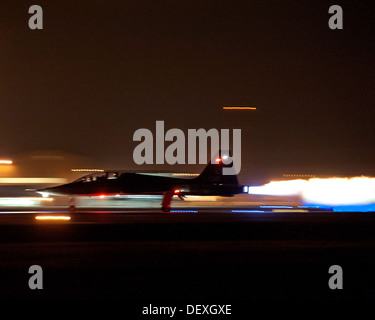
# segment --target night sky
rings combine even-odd
[[[132,141],[134,131],[142,127],[155,131],[155,120],[164,120],[166,129],[180,127],[186,134],[188,128],[242,128],[242,174],[287,167],[326,172],[345,170],[358,174],[375,172],[375,41],[375,13],[373,1],[322,1],[304,0],[282,1],[178,1],[97,1],[13,1],[0,2],[0,156],[11,158],[16,154],[38,150],[59,150],[92,158],[104,167],[136,169],[132,155],[137,142]],[[344,15],[344,30],[330,30],[328,8],[334,4],[342,5]],[[43,8],[44,30],[30,30],[28,9],[35,3]],[[223,111],[222,107],[232,105],[255,106],[257,111]],[[143,166],[147,169],[168,169],[168,166]],[[185,166],[185,171],[194,171],[200,166]]]

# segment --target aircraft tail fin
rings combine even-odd
[[[216,156],[211,159],[211,161],[202,172],[196,179],[204,182],[221,184],[230,185],[238,185],[237,175],[223,175],[223,168],[227,167],[228,168],[233,166],[233,163],[229,164],[223,164],[223,157],[232,156],[230,151],[219,150]]]

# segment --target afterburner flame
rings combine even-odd
[[[264,186],[258,187],[249,187],[249,194],[277,195],[278,196],[300,196],[303,201],[314,204],[337,205],[354,205],[375,203],[375,178],[367,177],[355,177],[351,178],[328,178],[324,179],[316,178],[305,180],[272,181]]]
[[[249,194],[267,195],[282,196],[292,196],[301,194],[308,184],[308,180],[289,180],[285,181],[273,181],[263,186],[253,187],[249,187]]]

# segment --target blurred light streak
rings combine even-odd
[[[331,210],[332,208],[331,206],[325,205],[318,205],[310,204],[312,205],[306,204],[305,205],[299,206],[296,207],[299,208],[303,208],[314,209],[318,209]]]
[[[259,210],[231,210],[232,213],[264,213],[267,211]]]
[[[29,197],[31,198],[27,198],[35,201],[53,201],[54,199],[50,197],[41,197],[43,198],[39,197]]]
[[[35,206],[40,205],[40,201],[45,201],[49,202],[53,201],[53,198],[32,197],[13,197],[7,198],[3,197],[5,198],[0,198],[0,206]]]
[[[8,165],[13,164],[13,161],[11,160],[0,160],[0,164],[7,164]]]
[[[120,194],[119,196],[124,199],[155,199],[160,200],[162,197],[162,195],[152,195],[142,194],[136,195],[138,194],[128,195],[122,195]],[[118,196],[117,194],[116,197]]]
[[[71,172],[104,172],[104,170],[102,169],[71,169]]]
[[[226,110],[256,110],[256,108],[255,107],[237,106],[224,106],[223,109]]]
[[[294,209],[290,210],[286,209],[273,209],[272,212],[299,212],[304,213],[309,212],[309,210],[303,209]]]
[[[0,211],[0,214],[30,214],[41,213],[45,214],[50,213],[48,214],[61,213],[67,214],[70,212],[68,211],[31,211],[27,210],[29,211]]]
[[[54,183],[59,184],[66,183],[68,179],[62,178],[28,178],[19,177],[15,178],[0,178],[0,184],[50,184]]]
[[[262,205],[258,207],[262,208],[266,208],[279,209],[291,209],[294,207],[290,206],[285,206],[269,205]]]
[[[196,210],[172,210],[169,212],[174,213],[198,213],[198,211]]]
[[[185,196],[184,197],[184,201],[188,201],[186,202],[193,201],[198,201],[207,202],[218,201],[218,197],[216,196],[203,196],[191,195],[187,195]]]
[[[67,221],[71,219],[71,217],[69,216],[36,216],[35,219],[38,220],[54,220],[52,221],[58,220],[62,220]]]
[[[333,207],[333,211],[336,212],[375,212],[375,204],[370,204],[366,205],[353,205],[337,206]]]
[[[108,214],[117,213],[126,213],[126,211],[93,211],[93,213],[104,213]]]

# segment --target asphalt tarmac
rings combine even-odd
[[[179,211],[165,213],[155,210],[103,210],[99,211],[87,211],[70,214],[64,211],[12,211],[0,212],[0,299],[59,300],[63,299],[82,300],[120,300],[129,302],[135,300],[153,303],[160,301],[220,301],[224,303],[239,300],[245,301],[278,299],[375,299],[375,262],[375,213],[293,212],[263,212],[251,211],[243,212],[215,209]],[[43,271],[43,289],[29,289],[29,280],[32,275],[28,272],[31,265],[39,265]],[[343,289],[330,289],[328,283],[332,275],[328,272],[331,265],[339,265],[343,271]],[[66,216],[71,220],[36,220],[35,216]]]

